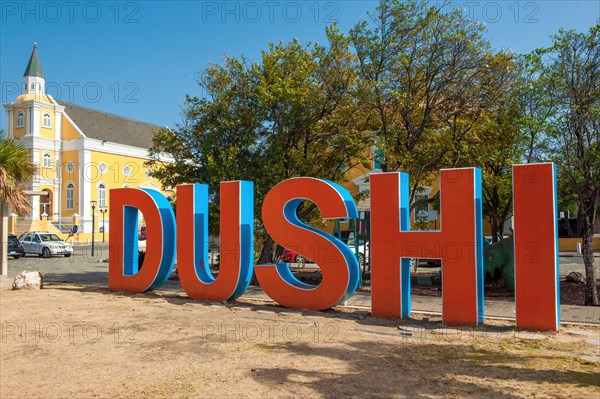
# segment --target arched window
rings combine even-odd
[[[103,182],[98,185],[98,208],[106,208],[106,186]]]
[[[44,113],[43,116],[43,123],[42,121],[43,127],[47,128],[51,128],[51,115],[48,113]]]
[[[74,209],[74,191],[75,187],[73,183],[68,183],[66,189],[66,207],[69,211]]]
[[[21,111],[20,110],[17,114],[17,119],[16,126],[17,128],[21,128],[24,127],[24,113]]]
[[[45,153],[43,156],[43,167],[46,168],[51,168],[52,166],[52,161],[51,156],[49,153]]]

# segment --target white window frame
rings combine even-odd
[[[98,208],[106,208],[106,196],[107,186],[104,182],[100,182],[97,187]]]
[[[74,183],[70,182],[66,184],[66,209],[69,210],[74,210],[75,189],[75,187]],[[68,195],[71,194],[71,196]]]
[[[45,128],[51,128],[52,126],[52,117],[50,113],[48,112],[44,112],[42,118],[42,126]]]
[[[24,113],[23,111],[19,111],[17,114],[16,127],[19,128],[23,128],[24,126]]]
[[[51,168],[52,166],[52,158],[50,154],[50,153],[45,152],[43,155],[43,164],[42,162],[43,168]]]

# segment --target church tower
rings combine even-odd
[[[34,41],[34,47],[27,66],[23,76],[23,81],[24,87],[23,94],[34,94],[42,97],[45,93],[45,81],[37,51],[37,43]]]
[[[36,175],[27,189],[44,194],[32,196],[32,211],[30,215],[21,215],[35,220],[45,216],[50,220],[56,219],[60,215],[61,195],[60,169],[61,163],[61,142],[62,116],[64,112],[64,106],[60,105],[50,96],[45,93],[45,80],[37,48],[37,43],[33,43],[33,49],[23,75],[23,82],[22,93],[12,103],[4,104],[7,118],[6,134],[10,137],[18,138],[26,149],[30,150],[32,162],[37,165]]]

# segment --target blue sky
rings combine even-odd
[[[335,20],[344,32],[376,8],[377,1],[300,1],[275,0],[255,1],[183,1],[177,2],[155,1],[77,1],[27,2],[2,0],[0,4],[0,91],[2,103],[15,101],[34,40],[38,42],[38,50],[46,80],[48,93],[61,100],[161,125],[173,126],[180,121],[180,112],[185,94],[202,95],[196,83],[197,74],[211,62],[221,62],[224,54],[239,56],[243,54],[251,60],[257,59],[270,42],[287,41],[295,37],[304,42],[312,41],[325,42],[324,27]],[[600,18],[600,1],[470,1],[449,1],[447,7],[463,8],[473,19],[486,23],[493,48],[510,48],[516,52],[525,52],[551,44],[550,37],[561,27],[586,31]],[[2,109],[0,126],[5,128],[5,115]]]

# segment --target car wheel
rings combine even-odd
[[[295,257],[295,263],[304,263],[304,261],[305,261],[303,256],[298,254]]]
[[[67,258],[71,256],[71,254],[64,254],[64,258],[65,256]]]
[[[14,259],[18,259],[22,256],[20,255],[14,255],[13,257]]]
[[[49,248],[45,247],[44,249],[43,247],[42,253],[42,257],[47,258],[49,258],[51,256],[51,252],[50,252]]]

